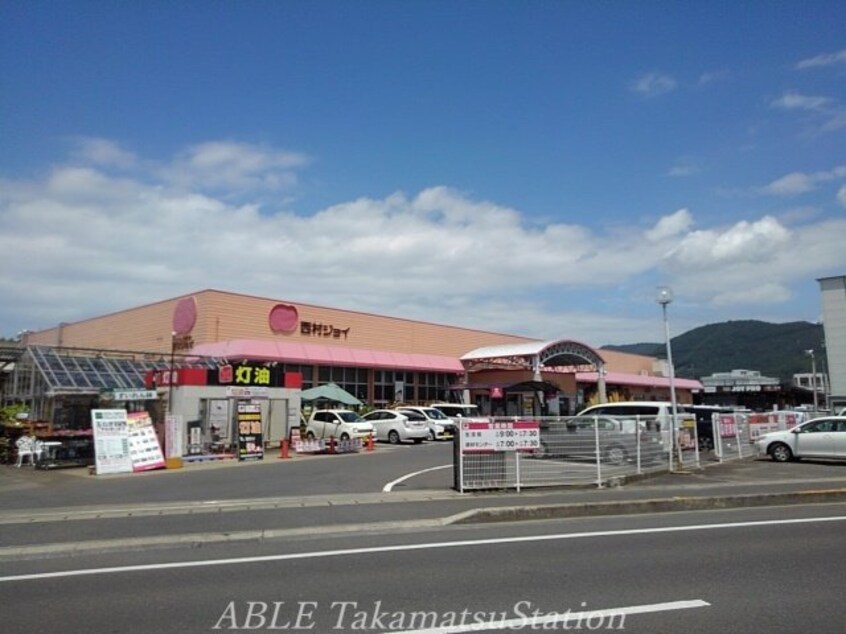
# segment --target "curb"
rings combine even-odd
[[[846,501],[846,488],[763,494],[661,498],[633,501],[577,503],[525,506],[479,508],[438,519],[376,522],[367,524],[341,524],[332,526],[251,530],[217,533],[197,533],[33,545],[0,547],[0,561],[9,560],[34,559],[102,553],[174,548],[199,548],[205,545],[225,543],[268,540],[306,536],[404,530],[419,528],[436,528],[444,526],[599,516],[674,512],[755,507],[780,506],[790,504],[820,504]]]
[[[511,507],[496,507],[470,510],[450,517],[449,524],[469,524],[599,516],[672,512],[774,506],[789,504],[816,504],[846,501],[846,488],[843,489],[814,490],[765,494],[752,494],[725,496],[691,497],[680,497],[614,502],[576,503]]]

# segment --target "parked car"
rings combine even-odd
[[[365,414],[362,418],[372,424],[374,431],[374,436],[376,440],[389,442],[393,444],[409,441],[420,443],[429,436],[428,422],[425,416],[411,411],[400,412],[395,410],[379,409]]]
[[[306,437],[312,439],[322,439],[332,437],[341,440],[347,440],[353,438],[359,438],[363,439],[373,434],[373,424],[366,421],[354,411],[341,409],[329,409],[327,410],[317,410],[312,413],[306,426]]]
[[[432,407],[416,406],[404,406],[396,408],[401,413],[412,412],[423,416],[427,422],[430,440],[449,440],[455,437],[457,430],[455,423],[441,411]]]
[[[831,416],[816,418],[802,423],[786,431],[770,432],[759,437],[756,442],[758,456],[770,456],[773,461],[786,462],[794,459],[809,458],[846,459],[846,416]]]
[[[693,414],[696,420],[696,427],[698,439],[698,446],[701,451],[709,451],[714,449],[714,443],[713,424],[715,415],[726,414],[732,414],[736,411],[732,408],[726,407],[703,405],[684,405],[679,407],[679,410],[683,412]]]
[[[648,431],[660,433],[662,442],[667,449],[670,445],[670,422],[672,418],[672,403],[668,401],[622,401],[610,403],[598,404],[587,408],[580,412],[578,416],[607,416],[622,420],[636,420],[644,423]],[[693,429],[696,425],[694,414],[684,411],[683,406],[677,404],[676,411],[677,415],[676,426],[677,431],[687,427]]]
[[[639,443],[640,459],[642,463],[655,462],[665,453],[658,432],[649,431],[644,424],[603,416],[578,416],[554,421],[545,421],[541,424],[540,435],[540,449],[535,451],[535,457],[560,457],[596,459],[598,447],[601,460],[615,465],[637,461]]]
[[[457,426],[462,420],[469,421],[481,421],[488,422],[489,418],[481,415],[478,406],[472,404],[458,403],[432,403],[431,407],[439,410],[451,419]]]

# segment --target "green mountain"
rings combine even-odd
[[[728,372],[735,369],[755,370],[768,377],[777,377],[783,382],[790,382],[793,374],[811,372],[811,360],[805,350],[815,350],[817,372],[825,372],[826,366],[823,343],[824,337],[822,325],[805,322],[797,322],[778,324],[749,320],[705,325],[672,338],[672,350],[677,376],[687,378],[699,378],[718,372]],[[605,349],[665,358],[665,345],[661,343],[639,343],[635,344],[602,346]]]

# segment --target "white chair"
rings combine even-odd
[[[45,451],[45,447],[43,441],[35,439],[33,443],[32,456],[32,460],[33,466],[37,466],[40,462]]]
[[[28,436],[22,436],[15,443],[17,450],[17,458],[16,467],[19,468],[22,466],[24,457],[27,457],[31,465],[35,464],[34,454],[36,439]]]

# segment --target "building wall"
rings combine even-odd
[[[532,341],[530,338],[390,317],[212,290],[191,294],[29,334],[28,343],[116,350],[127,350],[165,354],[170,352],[174,311],[181,300],[194,297],[197,308],[197,320],[190,334],[194,344],[209,343],[240,339],[281,340],[344,347],[459,357],[470,350],[483,346]],[[320,337],[303,334],[299,328],[289,333],[274,332],[269,325],[270,310],[279,303],[294,306],[299,314],[299,321],[329,325],[348,333],[340,337]]]
[[[826,354],[828,365],[827,371],[830,385],[830,391],[832,403],[841,405],[846,404],[846,275],[819,279],[821,294]],[[819,366],[818,370],[823,371]]]
[[[27,343],[54,346],[74,347],[110,350],[145,351],[161,353],[170,351],[173,312],[180,298],[176,298],[77,322],[61,324],[54,328],[27,334]]]
[[[596,350],[606,363],[606,367],[612,369],[616,372],[630,374],[655,375],[655,367],[656,359],[652,357],[631,354],[618,351],[600,349]]]

